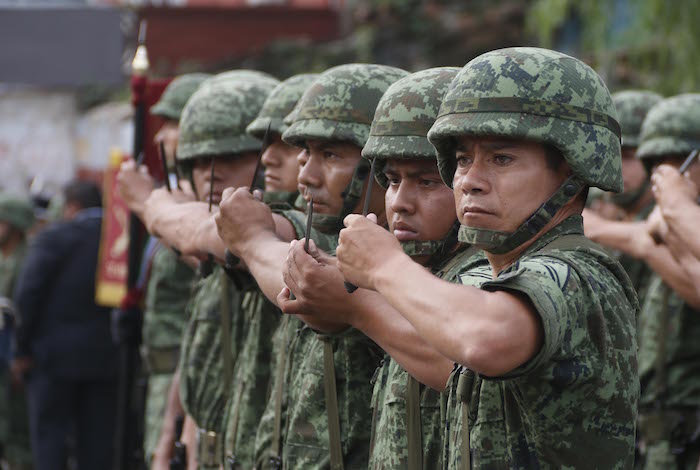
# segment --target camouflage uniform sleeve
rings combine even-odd
[[[580,309],[575,307],[580,301],[580,296],[575,292],[580,284],[576,273],[571,266],[560,260],[543,256],[538,256],[519,262],[509,272],[502,274],[496,279],[483,284],[482,289],[489,291],[508,291],[522,294],[530,300],[539,317],[543,333],[543,341],[539,352],[524,364],[504,375],[500,378],[514,378],[529,374],[548,362],[560,351],[564,338],[574,322],[572,317]]]

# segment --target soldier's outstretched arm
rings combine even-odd
[[[490,292],[473,287],[448,283],[434,276],[404,253],[395,237],[381,227],[361,216],[351,215],[345,218],[346,228],[340,232],[340,244],[336,252],[340,269],[345,279],[359,286],[377,291],[413,326],[420,337],[444,356],[479,373],[490,376],[499,376],[511,371],[535,356],[542,344],[543,334],[541,321],[531,301],[522,296],[504,291]]]
[[[284,286],[281,269],[283,263],[286,258],[290,240],[295,239],[295,232],[290,222],[281,217],[275,217],[268,206],[254,197],[247,188],[228,188],[223,193],[219,212],[215,217],[218,233],[224,244],[230,251],[241,259],[258,284],[264,294],[271,302],[275,303],[277,295]]]
[[[685,300],[694,306],[698,301],[696,289],[687,272],[672,255],[668,247],[662,243],[656,243],[650,234],[647,222],[622,222],[605,220],[588,210],[583,211],[585,236],[606,247],[618,250],[628,255],[645,262],[670,286]]]
[[[310,240],[308,254],[304,248],[303,240],[292,241],[283,270],[284,283],[295,293],[296,299],[290,300],[289,289],[285,288],[278,296],[278,304],[284,313],[295,314],[316,330],[327,332],[339,331],[351,326],[360,330],[380,346],[407,371],[421,382],[437,390],[443,390],[454,363],[442,355],[419,336],[414,327],[377,292],[361,289],[352,294],[348,293],[343,284],[343,278],[337,266],[335,258],[318,250],[314,242]]]

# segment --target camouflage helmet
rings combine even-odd
[[[452,67],[441,67],[424,70],[402,78],[390,86],[379,101],[372,124],[369,137],[362,151],[363,157],[370,159],[376,158],[380,160],[375,166],[375,177],[380,185],[387,188],[387,180],[383,173],[386,159],[396,158],[436,160],[435,150],[427,138],[427,133],[437,116],[443,96],[449,85],[460,69]]]
[[[427,133],[437,117],[442,99],[449,85],[460,69],[452,67],[442,67],[429,69],[414,73],[397,81],[389,87],[382,97],[377,107],[370,131],[370,136],[362,152],[363,157],[376,160],[374,177],[382,187],[387,188],[388,183],[384,170],[388,159],[429,160],[436,162],[436,154],[434,148],[427,139]],[[404,252],[410,256],[432,256],[450,251],[457,241],[457,226],[439,240],[413,240],[400,242]]]
[[[221,82],[226,82],[232,80],[236,81],[245,80],[251,80],[266,86],[273,88],[279,84],[279,80],[267,73],[259,71],[247,69],[236,69],[234,70],[226,71],[215,75],[206,81],[206,85],[217,84]]]
[[[648,170],[653,164],[654,160],[670,155],[685,155],[700,147],[700,94],[683,94],[665,99],[654,106],[648,113],[643,123],[640,137],[641,141],[636,154],[645,164]]]
[[[35,220],[33,204],[27,199],[14,196],[5,193],[0,193],[0,221],[8,224],[23,232],[27,232],[34,224]]]
[[[269,95],[256,119],[247,127],[246,131],[251,135],[259,139],[262,139],[269,124],[271,132],[281,135],[288,127],[283,121],[286,116],[290,113],[299,100],[306,89],[311,85],[318,75],[316,74],[299,74],[291,77],[278,84]]]
[[[394,67],[372,64],[346,64],[329,69],[319,75],[312,85],[307,89],[285,122],[290,122],[288,129],[283,133],[282,138],[286,143],[302,148],[306,140],[314,139],[326,141],[348,142],[362,149],[369,136],[370,126],[379,100],[389,86],[409,73]],[[339,214],[333,215],[319,214],[314,216],[314,227],[323,232],[335,232],[341,228],[344,217],[352,212],[361,199],[363,186],[369,172],[369,165],[366,159],[360,159],[349,184],[343,193],[343,205]]]
[[[444,181],[451,186],[455,168],[455,138],[459,136],[496,136],[519,139],[549,144],[561,151],[572,171],[584,184],[610,191],[622,191],[620,140],[621,133],[615,108],[606,85],[594,70],[579,60],[561,53],[541,48],[519,47],[491,51],[475,58],[466,65],[452,83],[443,101],[438,118],[429,133],[429,138],[438,151],[438,159]]]
[[[617,112],[622,134],[622,147],[638,147],[640,134],[642,123],[646,115],[653,106],[663,99],[662,96],[650,91],[632,90],[613,93],[612,98]]]
[[[175,121],[179,121],[183,109],[187,101],[190,97],[204,81],[211,77],[211,75],[202,73],[193,73],[179,76],[172,80],[165,89],[159,100],[150,110],[150,114]]]
[[[180,162],[204,156],[212,156],[253,151],[259,151],[261,142],[245,133],[245,128],[258,114],[267,96],[275,85],[270,80],[258,81],[251,79],[231,79],[223,80],[213,77],[216,83],[204,82],[188,101],[182,113],[176,158]]]
[[[312,85],[306,90],[295,109],[294,119],[289,128],[283,133],[283,140],[300,148],[305,140],[310,139],[341,141],[349,142],[361,148],[366,144],[377,103],[390,84],[409,74],[403,70],[388,66],[372,64],[346,64],[329,69],[318,76]]]
[[[456,167],[456,138],[462,136],[492,136],[518,139],[551,145],[560,151],[573,173],[548,200],[514,232],[503,232],[465,226],[460,227],[460,239],[494,253],[508,252],[535,236],[563,206],[579,194],[583,188],[593,186],[610,191],[622,191],[620,128],[610,93],[600,77],[588,66],[579,60],[558,52],[540,48],[520,47],[492,51],[477,57],[464,66],[450,86],[443,100],[438,118],[427,136],[438,152],[438,165],[444,182],[451,187]]]

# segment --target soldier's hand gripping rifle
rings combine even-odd
[[[376,158],[374,158],[371,163],[367,189],[365,195],[362,214],[365,218],[369,212],[369,206],[372,193],[373,181],[375,169]],[[358,287],[348,281],[344,282],[345,288],[348,293],[352,293],[356,291]]]
[[[312,224],[313,218],[313,194],[311,194],[310,200],[307,206],[307,217],[305,235],[304,250],[307,254],[309,251],[309,243],[311,235]],[[295,300],[296,298],[293,292],[292,293],[290,289],[290,300]]]
[[[262,157],[267,148],[270,144],[271,137],[270,130],[271,124],[269,123],[263,136],[262,143],[255,169],[249,189],[252,194],[255,189],[260,170],[262,167]],[[240,263],[240,259],[236,256],[227,248],[225,251],[225,266],[227,271],[233,271]]]

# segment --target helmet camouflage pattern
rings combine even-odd
[[[642,123],[646,115],[652,107],[663,99],[661,95],[648,91],[631,90],[614,93],[612,96],[617,113],[622,133],[622,147],[637,147],[639,144],[639,139]]]
[[[451,84],[443,100],[438,118],[427,136],[438,152],[438,165],[443,181],[451,187],[456,168],[456,143],[459,136],[491,136],[535,142],[552,146],[560,151],[573,173],[542,205],[513,232],[507,232],[463,225],[459,228],[459,239],[493,253],[507,253],[531,239],[544,228],[559,210],[587,187],[598,187],[603,190],[619,192],[623,189],[621,166],[621,132],[612,98],[601,78],[588,66],[579,60],[561,53],[545,49],[523,47],[496,50],[481,55],[466,64]]]
[[[294,111],[294,119],[290,126],[283,134],[283,139],[288,143],[301,147],[306,139],[313,139],[349,142],[361,148],[366,144],[377,103],[390,84],[409,74],[403,70],[389,66],[373,64],[346,64],[329,69],[319,75],[312,85],[306,90]]]
[[[423,70],[404,77],[390,86],[382,97],[377,107],[370,131],[370,136],[362,152],[363,158],[376,159],[374,179],[384,188],[388,188],[388,181],[384,173],[384,168],[388,159],[429,160],[436,162],[436,154],[434,148],[427,139],[427,133],[437,117],[442,99],[449,85],[461,69],[453,67],[442,67]],[[402,249],[410,256],[432,256],[438,253],[449,252],[457,241],[457,229],[453,228],[439,240],[413,240],[401,242]]]
[[[299,74],[291,77],[278,84],[269,95],[257,117],[246,129],[249,134],[259,139],[262,139],[269,124],[271,132],[281,135],[287,129],[287,125],[283,121],[286,116],[290,113],[299,100],[306,89],[311,85],[319,74]]]
[[[0,221],[8,224],[23,232],[29,230],[34,224],[35,219],[33,206],[28,199],[13,196],[6,193],[0,193]]]
[[[653,160],[670,155],[685,155],[696,149],[700,148],[700,94],[683,94],[665,99],[654,106],[648,113],[642,125],[641,136],[641,141],[637,151],[637,157],[641,159],[649,169],[652,164]]]
[[[286,143],[302,148],[309,139],[326,141],[347,142],[361,149],[366,143],[377,104],[384,93],[391,84],[409,73],[390,66],[372,64],[346,64],[329,69],[322,73],[306,91],[285,121],[289,126],[282,136]],[[343,205],[339,214],[334,215],[322,214],[314,215],[313,223],[315,228],[324,232],[336,232],[341,228],[344,217],[352,212],[363,196],[362,190],[369,171],[369,165],[366,159],[360,159],[349,184],[343,193]]]
[[[258,81],[248,78],[239,79],[231,78],[223,80],[212,77],[216,82],[205,81],[185,105],[180,123],[180,131],[177,150],[177,158],[179,162],[204,156],[213,156],[261,150],[261,142],[245,133],[245,128],[258,114],[267,96],[277,83],[267,80]]]
[[[607,87],[595,71],[579,60],[561,53],[541,48],[519,47],[491,51],[475,58],[466,65],[452,83],[443,101],[438,118],[429,133],[429,140],[436,146],[441,174],[446,184],[451,186],[456,166],[455,149],[457,136],[494,136],[519,139],[549,144],[560,150],[573,172],[585,185],[618,192],[622,190],[620,131],[616,111]]]
[[[151,114],[175,121],[179,121],[183,109],[187,101],[190,97],[204,81],[211,77],[211,75],[202,73],[193,73],[179,76],[172,80],[165,89],[159,100],[150,110]]]
[[[390,86],[382,97],[377,107],[370,131],[370,136],[362,151],[362,156],[369,159],[376,158],[382,160],[398,158],[436,160],[435,150],[427,138],[427,133],[437,117],[442,99],[449,85],[460,69],[452,67],[441,67],[429,69],[414,73],[399,80]],[[383,172],[384,162],[379,160],[375,166],[375,177],[380,185],[387,188],[387,182]]]
[[[273,89],[279,82],[279,80],[267,73],[259,71],[247,69],[235,69],[217,74],[206,81],[206,85],[216,84],[232,80],[236,81],[245,80],[251,80],[265,85],[269,85]]]

